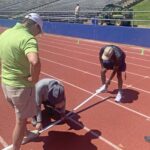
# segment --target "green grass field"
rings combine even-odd
[[[134,26],[135,25],[146,27],[150,27],[150,5],[150,0],[145,0],[132,7],[133,10],[136,11],[149,11],[149,12],[136,12],[134,15],[134,19],[137,20],[149,20],[149,21],[141,22],[137,21],[139,22],[134,22]]]

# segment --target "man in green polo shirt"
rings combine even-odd
[[[36,105],[34,99],[35,94],[34,85],[38,81],[40,72],[41,66],[38,54],[38,45],[35,36],[42,32],[42,28],[43,22],[41,18],[38,14],[34,13],[29,13],[24,19],[22,23],[18,23],[13,27],[3,32],[0,36],[0,56],[2,72],[1,71],[2,88],[6,99],[11,105],[15,109],[16,117],[16,122],[12,138],[13,145],[12,150],[19,150],[24,136],[27,129],[26,130],[27,119],[36,115]]]

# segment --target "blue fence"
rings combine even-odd
[[[48,33],[62,35],[90,39],[104,41],[118,43],[128,44],[146,47],[150,47],[150,29],[142,28],[130,27],[126,27],[106,26],[102,26],[94,24],[89,25],[70,23],[64,23],[44,22],[44,31]],[[0,25],[3,26],[9,27],[13,26],[16,22],[16,20],[14,20],[0,19]]]

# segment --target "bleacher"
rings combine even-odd
[[[0,13],[1,17],[8,18],[14,18],[18,17],[20,18],[26,14],[27,13],[32,11],[33,12],[38,12],[42,15],[44,19],[52,21],[66,21],[65,17],[69,18],[71,20],[73,19],[74,21],[74,10],[77,2],[78,4],[79,2],[81,11],[80,16],[82,18],[90,18],[96,16],[99,11],[107,4],[113,3],[116,4],[124,4],[125,1],[132,1],[130,0],[77,0],[79,1],[73,0],[1,0],[0,7]],[[131,0],[134,1],[138,1],[136,0]]]
[[[0,10],[2,10],[8,7],[9,6],[22,2],[22,0],[0,0]]]
[[[50,4],[38,9],[38,10],[40,13],[44,10],[46,12],[50,12],[46,14],[49,16],[51,16],[51,18],[48,19],[51,21],[57,21],[57,20],[61,21],[74,22],[74,10],[77,3],[77,1],[73,0],[72,1],[68,0],[60,0],[54,3]],[[112,3],[116,3],[120,1],[121,0],[114,0],[108,1],[104,0],[98,1],[100,0],[79,0],[78,2],[80,5],[81,12],[80,15],[80,19],[81,17],[83,21],[84,19],[82,18],[90,18],[96,16],[99,11],[107,4],[111,2]],[[66,20],[65,17],[65,16],[67,16]],[[53,17],[54,15],[55,17],[54,19]]]

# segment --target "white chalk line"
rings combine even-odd
[[[119,107],[124,108],[124,109],[129,111],[139,116],[144,117],[144,119],[149,119],[150,117],[150,116],[144,114],[137,111],[124,106],[120,104],[110,100],[105,101],[107,102],[107,101],[113,104],[118,106]],[[89,94],[93,94],[93,93],[80,87],[73,84],[62,79],[54,77],[54,76],[47,74],[49,73],[41,72],[42,75],[43,73],[43,75],[51,77],[61,81],[68,85],[69,85],[73,87],[85,92]],[[96,95],[96,97],[98,97],[102,99],[106,99],[105,98],[99,95]]]
[[[122,43],[107,42],[95,40],[88,39],[75,37],[67,36],[52,34],[45,33],[47,34],[44,35],[50,37],[54,36],[52,37],[57,37],[62,38],[57,40],[59,41],[68,42],[66,40],[68,39],[84,41],[90,43],[105,44],[112,44],[124,46],[130,48],[132,48],[140,50],[142,49],[140,48],[144,48],[146,51],[150,51],[148,47],[143,47],[135,45],[124,44]],[[91,44],[84,44],[82,45],[87,45],[87,46]],[[93,44],[92,46],[94,46]],[[97,47],[96,45],[95,47]],[[62,39],[63,38],[65,39]]]
[[[6,141],[0,136],[0,143],[1,143],[3,147],[7,147],[8,145]]]
[[[82,106],[89,101],[98,94],[100,93],[95,93],[93,94],[89,97],[83,101],[83,102],[76,106],[73,110],[69,112],[66,116],[68,116],[73,113],[73,112],[77,110]],[[92,132],[91,133],[91,134],[97,137],[101,140],[117,150],[121,150],[119,147],[106,139],[102,137],[99,137],[96,133]],[[61,122],[62,120],[61,119],[51,124],[45,128],[38,132],[41,133],[42,133],[47,130],[51,128]],[[12,147],[12,144],[8,146],[3,149],[4,150],[6,150]],[[85,127],[84,126],[84,130],[88,131],[89,133],[90,129],[86,127]],[[77,122],[76,123],[77,125]]]
[[[45,52],[49,53],[61,56],[74,60],[84,62],[88,64],[90,64],[100,67],[100,64],[95,63],[81,59],[68,56],[58,53],[53,52],[46,50],[42,49],[42,51],[47,51]],[[149,76],[146,76],[139,74],[127,71],[126,72],[126,73],[131,74],[135,76],[135,75],[141,77],[146,78],[150,78]]]
[[[114,43],[114,44],[118,46],[122,45],[120,46],[125,47],[131,48],[137,51],[138,52],[130,51],[125,51],[126,53],[130,53],[134,54],[141,55],[141,51],[138,50],[144,49],[144,51],[146,51],[150,52],[149,48],[146,48],[138,46],[133,47],[133,46],[130,47],[130,45],[124,44]],[[58,41],[61,42],[60,44],[68,43],[66,44],[69,45],[71,47],[79,47],[72,44],[74,43],[70,42],[66,41],[67,40],[57,39],[57,42],[56,40],[54,41],[49,41],[52,43],[57,43],[58,45]],[[94,48],[100,48],[100,46],[93,45],[87,44],[84,43],[83,45],[83,43],[81,44],[79,45],[86,46],[92,46]],[[104,44],[102,45],[107,44],[113,44],[109,42],[104,42],[98,41],[99,44]],[[96,51],[98,50],[94,50],[91,48],[92,49],[82,47],[84,49],[91,51]],[[48,42],[44,40],[46,39],[40,38],[41,41],[43,41],[42,44],[43,42],[47,43]],[[83,39],[75,39],[78,40],[83,41],[85,40]],[[149,54],[144,54],[144,56],[150,56]],[[92,43],[95,42],[93,43],[97,43],[97,41],[93,41]],[[87,40],[84,41],[88,42]],[[47,45],[49,45],[48,43]]]
[[[65,65],[61,63],[56,62],[42,57],[39,57],[42,59],[46,61],[54,63],[58,65],[63,66],[67,68],[69,68],[83,73],[86,74],[97,77],[98,77],[99,79],[100,75],[96,75],[88,72],[89,71],[85,71],[78,69],[77,68],[66,65]],[[150,91],[144,90],[143,89],[132,86],[133,89],[138,89],[140,91],[150,94]],[[112,81],[112,82],[117,83],[117,81],[113,80]],[[127,87],[128,86],[130,86],[126,84],[122,84]]]

